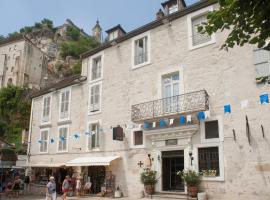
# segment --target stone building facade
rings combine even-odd
[[[209,199],[254,200],[269,200],[270,176],[269,136],[267,131],[270,129],[269,102],[266,97],[269,92],[269,83],[256,83],[256,78],[269,64],[269,52],[258,50],[251,46],[237,47],[228,51],[219,50],[226,38],[227,32],[219,32],[211,36],[198,34],[195,27],[205,19],[205,14],[218,6],[207,1],[201,2],[178,10],[107,43],[99,48],[82,55],[83,61],[81,76],[71,78],[44,90],[35,95],[32,102],[31,120],[28,153],[32,176],[42,168],[44,173],[49,173],[57,175],[70,172],[84,176],[97,186],[94,191],[100,192],[102,186],[107,188],[92,174],[96,172],[114,175],[113,183],[107,187],[119,187],[124,195],[136,199],[140,197],[143,186],[140,182],[140,172],[147,166],[157,171],[156,192],[173,191],[186,192],[186,187],[176,175],[177,171],[190,168],[204,173],[201,190],[206,192]],[[47,172],[44,168],[52,170]]]
[[[42,81],[42,79],[45,75],[46,69],[44,69],[46,61],[46,55],[30,41],[22,36],[5,40],[0,43],[0,74],[1,80],[0,88],[5,87],[9,84],[20,86],[28,86],[34,88],[39,88]],[[42,74],[44,75],[42,78]]]

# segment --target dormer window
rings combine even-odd
[[[123,36],[124,35],[126,34],[125,30],[122,28],[120,24],[116,26],[106,31],[106,32],[108,35],[108,40],[111,41]]]
[[[166,15],[167,15],[171,14],[180,10],[183,10],[186,6],[186,5],[184,0],[168,0],[168,1],[161,3],[162,7],[164,8],[165,14]]]

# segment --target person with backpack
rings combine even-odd
[[[49,179],[49,181],[47,185],[46,186],[46,200],[56,200],[56,195],[57,197],[56,192],[56,185],[55,180],[53,176],[52,175]]]

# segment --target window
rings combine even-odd
[[[177,73],[173,73],[163,76],[162,79],[162,88],[163,92],[162,98],[164,98],[163,103],[164,112],[167,113],[173,112],[177,112],[178,106],[178,99],[177,97],[179,94],[180,89],[179,72],[175,72]]]
[[[42,122],[45,123],[50,121],[50,110],[51,100],[51,96],[47,96],[43,98],[43,103],[42,118]]]
[[[89,125],[88,129],[90,134],[88,136],[88,144],[87,142],[88,150],[89,150],[99,147],[99,124],[98,122],[96,123],[89,123]]]
[[[205,139],[219,138],[219,131],[218,120],[213,120],[215,121],[206,121],[205,124]]]
[[[220,174],[219,154],[219,147],[207,147],[205,148],[198,148],[198,158],[199,168],[199,172],[206,173],[210,170],[214,173],[215,171],[214,176],[219,176]]]
[[[58,150],[60,152],[66,152],[68,149],[68,127],[66,126],[64,127],[60,127],[59,130],[59,135]]]
[[[100,111],[100,107],[101,91],[101,84],[96,84],[91,86],[90,87],[90,108],[89,106],[90,113],[94,113],[95,112]]]
[[[148,32],[133,39],[132,50],[132,55],[133,55],[132,59],[132,64],[133,68],[137,68],[150,63],[150,33]]]
[[[143,145],[143,131],[134,131],[134,143],[135,147],[137,145]]]
[[[101,78],[102,65],[101,62],[101,56],[98,57],[93,59],[92,65],[91,76],[91,81],[93,81],[97,79]]]
[[[70,90],[65,90],[60,93],[61,97],[60,95],[60,118],[61,120],[68,119],[69,117],[69,113],[70,97]]]
[[[253,50],[253,62],[256,68],[256,78],[269,76],[270,74],[270,52],[266,50],[260,49],[257,49]]]
[[[115,127],[113,127],[113,140],[123,141],[124,137],[124,135],[123,128],[119,126]]]
[[[198,26],[204,24],[202,23],[207,22],[206,15],[203,15],[192,19],[192,38],[193,46],[199,45],[207,42],[211,40],[211,36],[210,36],[206,33],[203,34],[199,33],[197,28]]]
[[[213,34],[210,36],[206,33],[202,34],[198,32],[198,26],[205,22],[207,22],[207,14],[212,11],[213,11],[213,6],[209,6],[191,13],[187,16],[188,31],[189,49],[192,50],[198,48],[215,43],[215,34]]]
[[[117,38],[118,36],[118,30],[116,30],[112,32],[109,34],[109,41],[111,41]]]
[[[40,142],[39,140],[40,146],[39,150],[41,153],[45,153],[48,152],[48,130],[42,130],[40,136]]]
[[[169,14],[171,14],[178,11],[178,4],[174,5],[173,4],[170,8],[169,6]]]

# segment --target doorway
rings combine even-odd
[[[105,166],[91,166],[89,167],[88,168],[88,176],[90,177],[90,181],[92,184],[91,188],[91,192],[92,194],[96,194],[101,192],[101,186],[103,185],[105,178],[106,171],[105,170]]]
[[[176,151],[166,151],[162,152],[162,187],[163,191],[184,191],[184,183],[182,179],[177,174],[178,171],[182,171],[184,168],[184,150],[178,150]]]

